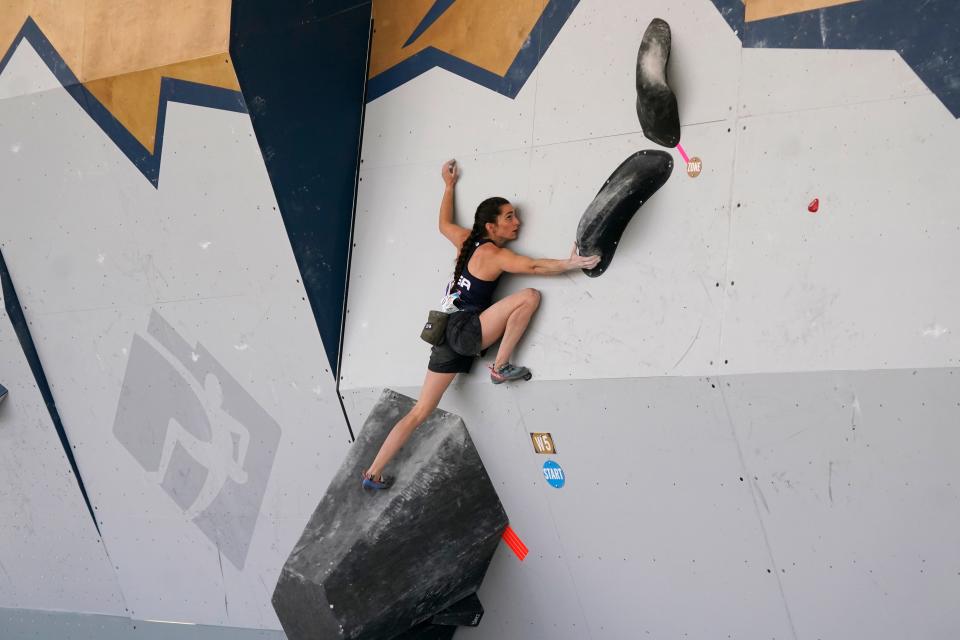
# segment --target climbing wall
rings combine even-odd
[[[355,228],[341,384],[352,423],[362,422],[384,386],[415,395],[424,376],[429,347],[416,338],[429,309],[436,307],[452,270],[455,250],[436,230],[443,160],[458,159],[457,221],[469,227],[478,201],[496,194],[512,200],[524,225],[513,249],[537,257],[566,258],[581,215],[611,172],[634,151],[661,148],[642,135],[634,106],[636,53],[645,28],[655,16],[669,21],[674,36],[668,76],[680,104],[682,138],[671,179],[632,219],[608,271],[594,280],[575,272],[551,278],[510,276],[500,286],[500,294],[536,286],[544,298],[515,359],[535,371],[532,382],[494,388],[486,375],[492,352],[450,388],[440,406],[463,417],[529,555],[522,562],[503,546],[479,594],[487,610],[482,626],[457,633],[472,638],[952,638],[960,629],[950,601],[960,579],[957,454],[960,443],[959,305],[953,292],[960,230],[951,207],[960,197],[950,158],[960,138],[955,96],[960,70],[954,52],[960,15],[953,3],[835,2],[644,1],[521,2],[503,6],[425,1],[374,3],[375,26]],[[531,433],[551,433],[555,453],[535,454]],[[548,459],[560,465],[565,483],[554,489],[542,470]],[[688,176],[687,158],[701,160],[699,176]]]
[[[360,4],[331,22],[319,7],[299,7],[297,16],[275,10],[269,22],[244,5],[234,12],[231,2],[36,2],[15,2],[0,13],[0,177],[4,201],[0,239],[4,313],[0,319],[0,382],[11,391],[0,407],[0,637],[119,637],[163,623],[157,635],[229,626],[223,637],[244,637],[239,627],[282,635],[270,600],[280,569],[352,441],[334,388],[355,168],[345,168],[346,185],[326,174],[308,223],[288,228],[284,208],[297,204],[289,140],[274,132],[284,97],[262,79],[280,73],[281,39],[310,57],[290,32],[306,40],[324,29],[349,37],[342,24],[360,26],[356,95],[328,85],[325,95],[338,97],[349,155],[358,149],[370,5]],[[283,121],[304,129],[325,110],[285,115]],[[346,229],[311,243],[318,228]],[[257,92],[243,95],[240,76]],[[66,613],[90,614],[64,623]],[[242,49],[236,65],[229,47]],[[50,618],[37,611],[67,612]]]
[[[457,221],[468,226],[478,201],[497,194],[514,202],[524,223],[514,249],[532,256],[566,258],[581,216],[614,168],[640,149],[672,153],[674,173],[631,221],[605,274],[504,278],[499,294],[536,286],[544,300],[515,358],[535,372],[531,382],[494,387],[485,375],[492,353],[453,384],[440,407],[462,418],[526,555],[500,544],[478,594],[486,612],[480,626],[456,631],[463,638],[956,638],[960,627],[953,596],[958,588],[960,363],[956,202],[960,201],[951,158],[959,140],[958,8],[947,0],[907,3],[885,0],[342,0],[308,3],[17,0],[0,12],[0,193],[0,383],[9,390],[0,415],[0,636],[124,638],[138,632],[166,637],[283,638],[271,598],[283,567],[385,387],[416,397],[429,351],[416,337],[450,276],[456,252],[436,229],[443,161],[458,159]],[[646,27],[657,16],[673,27],[669,79],[680,106],[681,146],[667,150],[643,136],[635,110],[636,53]]]

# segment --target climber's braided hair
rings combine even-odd
[[[491,223],[495,224],[499,215],[501,206],[509,204],[509,201],[501,197],[490,197],[480,203],[477,208],[473,226],[469,235],[461,247],[457,259],[453,277],[453,283],[455,287],[466,264],[467,258],[470,254],[469,248],[475,243],[483,239],[487,233],[485,225]]]

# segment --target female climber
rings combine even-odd
[[[388,435],[372,464],[362,475],[362,488],[372,490],[386,489],[390,484],[380,473],[417,428],[433,411],[457,373],[469,372],[474,359],[499,339],[500,345],[489,373],[493,384],[530,378],[529,369],[511,363],[510,358],[540,302],[540,292],[529,287],[493,303],[492,296],[503,273],[554,275],[577,269],[591,269],[598,264],[601,256],[578,256],[576,246],[568,259],[534,259],[514,253],[504,246],[517,238],[521,223],[513,206],[505,199],[497,197],[487,198],[477,207],[472,230],[454,224],[454,190],[459,171],[454,159],[442,165],[441,174],[445,184],[439,215],[439,230],[459,251],[445,303],[454,305],[457,309],[448,319],[444,343],[432,348],[425,380],[418,400],[409,413],[399,420]]]

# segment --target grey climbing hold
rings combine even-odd
[[[605,272],[610,264],[626,227],[638,210],[670,177],[673,167],[673,159],[669,153],[658,150],[642,150],[628,157],[613,173],[604,184],[581,217],[577,230],[576,239],[579,254],[583,256],[601,255],[601,260],[595,268],[582,270],[587,276],[596,277]]]
[[[681,133],[677,100],[668,83],[667,70],[670,55],[672,38],[669,24],[662,19],[654,18],[644,33],[638,53],[636,66],[637,112],[644,135],[653,142],[668,147],[675,147],[680,141]]]

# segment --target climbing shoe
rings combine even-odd
[[[362,475],[362,489],[370,491],[376,491],[388,489],[393,484],[391,480],[381,475],[377,478],[374,478],[372,474],[365,472]]]
[[[508,362],[498,368],[491,366],[490,372],[491,381],[495,384],[516,380],[531,380],[532,374],[528,368],[514,365]]]

